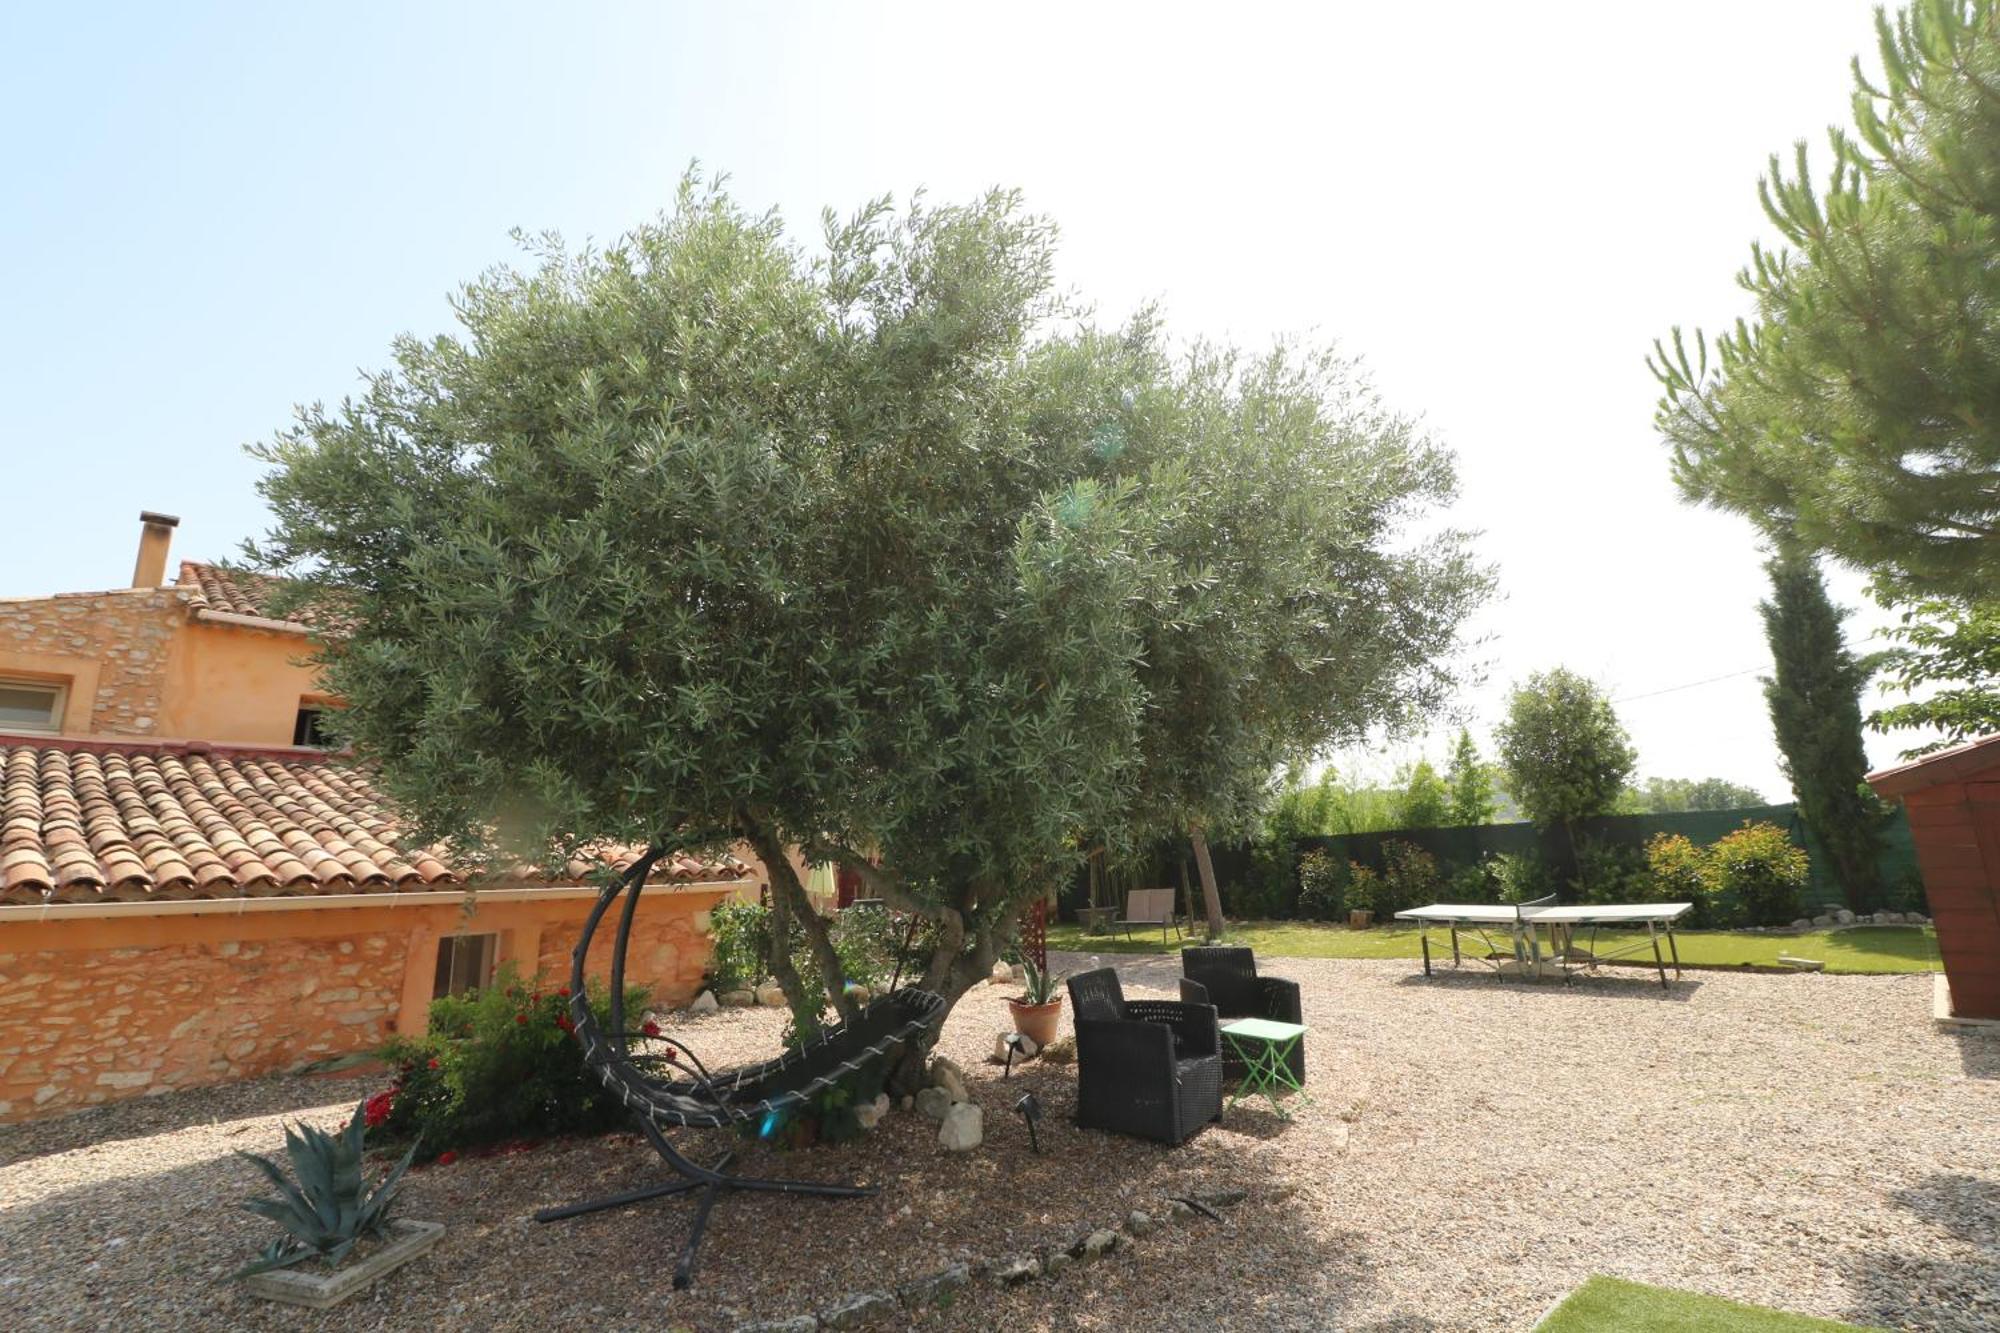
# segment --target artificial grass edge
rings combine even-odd
[[[1867,1327],[1597,1274],[1590,1277],[1569,1293],[1534,1326],[1534,1333],[1786,1333],[1832,1333],[1836,1330],[1850,1331]]]

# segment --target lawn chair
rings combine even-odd
[[[1183,975],[1178,987],[1185,1003],[1214,1005],[1221,1020],[1255,1017],[1302,1025],[1301,987],[1294,981],[1258,975],[1252,948],[1218,947],[1186,947],[1182,951]],[[1225,1044],[1223,1055],[1225,1079],[1240,1083],[1246,1072],[1245,1063],[1232,1046]],[[1303,1041],[1292,1049],[1288,1061],[1293,1078],[1303,1084],[1305,1077]]]
[[[1112,1131],[1178,1145],[1221,1116],[1223,1071],[1218,1021],[1213,1006],[1170,1001],[1126,1000],[1115,970],[1102,968],[1072,976],[1068,983],[1074,1019],[1078,1076],[1077,1120],[1080,1126]]]
[[[1113,924],[1124,928],[1128,939],[1134,926],[1160,927],[1164,943],[1167,939],[1167,932],[1170,927],[1177,938],[1182,935],[1181,919],[1175,907],[1175,891],[1169,888],[1131,890],[1127,895],[1125,916]]]

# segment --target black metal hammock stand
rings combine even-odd
[[[666,1080],[648,1073],[629,1050],[629,1039],[643,1035],[625,1031],[624,972],[631,925],[649,872],[664,850],[655,846],[601,894],[586,919],[571,959],[570,1014],[588,1066],[634,1115],[644,1136],[679,1177],[666,1183],[536,1212],[536,1221],[546,1222],[699,1190],[693,1220],[672,1280],[676,1289],[687,1288],[711,1210],[722,1191],[743,1190],[849,1198],[873,1195],[875,1187],[757,1178],[728,1174],[734,1150],[707,1167],[684,1156],[666,1137],[670,1128],[753,1128],[767,1136],[826,1090],[858,1081],[863,1074],[897,1059],[912,1042],[928,1045],[945,1009],[941,996],[907,987],[872,1000],[852,1022],[836,1024],[773,1060],[712,1075],[688,1047],[669,1036],[649,1037],[670,1046],[693,1067],[681,1077]],[[610,1033],[600,1027],[585,995],[585,963],[595,932],[619,895],[626,895],[615,938],[610,980]]]

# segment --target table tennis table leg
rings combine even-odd
[[[1680,979],[1682,975],[1682,969],[1678,958],[1677,945],[1674,932],[1671,923],[1664,928],[1676,979]]]
[[[1656,967],[1662,987],[1666,989],[1669,984],[1666,976],[1664,959],[1660,950],[1659,933],[1653,921],[1648,920],[1647,925],[1656,961]]]
[[[1451,928],[1451,934],[1454,965],[1455,969],[1461,966],[1460,942],[1457,929],[1455,925]]]
[[[1428,936],[1428,930],[1427,925],[1420,929],[1420,940],[1422,948],[1424,970],[1424,974],[1428,977],[1433,975]]]

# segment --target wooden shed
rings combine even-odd
[[[1906,810],[1951,995],[1953,1016],[1962,1019],[2000,1019],[2000,735],[1992,735],[1869,776],[1868,782],[1884,799],[1901,800]]]

